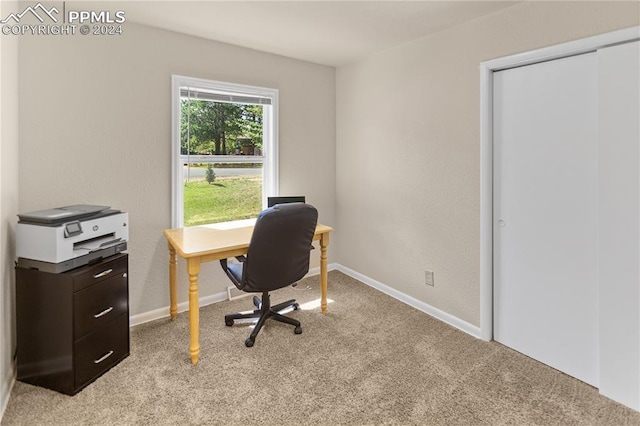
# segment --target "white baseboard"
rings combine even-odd
[[[308,273],[305,276],[305,278],[317,275],[321,274],[320,273],[320,267],[316,267],[314,268],[310,268]],[[330,271],[339,269],[340,264],[335,263],[331,263],[327,265],[327,270]]]
[[[344,273],[400,301],[442,321],[456,328],[477,338],[481,339],[481,329],[471,324],[452,315],[438,309],[426,303],[414,298],[384,284],[364,275],[344,266],[337,264],[334,269]]]
[[[481,338],[481,332],[480,328],[472,325],[456,317],[438,309],[424,302],[418,300],[382,283],[337,263],[332,263],[328,265],[328,271],[337,270],[358,280],[402,302],[436,318],[477,338]],[[169,306],[138,314],[134,315],[130,317],[130,326],[134,326],[158,319],[169,317]],[[200,307],[229,299],[227,292],[221,292],[212,295],[201,297],[199,301]],[[178,304],[178,313],[188,311],[188,300]],[[320,274],[320,268],[316,267],[310,269],[306,277],[314,276]]]
[[[166,318],[170,316],[169,310],[169,306],[168,306],[143,313],[130,316],[130,326],[134,326],[162,318]],[[227,291],[211,295],[202,297],[199,300],[199,305],[200,307],[225,300],[227,300]],[[188,311],[189,307],[188,301],[186,301],[178,304],[178,313]]]
[[[169,306],[160,308],[147,312],[130,316],[130,326],[134,326],[155,320],[169,317]],[[222,292],[211,295],[202,297],[199,300],[199,305],[200,307],[226,300],[228,300],[228,292]],[[189,308],[188,301],[186,301],[178,304],[178,313],[188,311]],[[320,267],[311,268],[305,277],[317,275],[320,273]],[[327,269],[330,271],[338,268],[338,264],[329,264]]]
[[[14,360],[11,364],[11,367],[6,377],[4,377],[1,384],[0,393],[0,422],[1,422],[7,406],[14,383],[15,385],[16,371],[16,363]]]

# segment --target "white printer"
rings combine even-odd
[[[18,257],[18,267],[33,268],[48,272],[59,273],[101,260],[127,249],[128,233],[128,214],[107,206],[85,205],[74,205],[63,207],[20,214],[16,232],[16,253]]]

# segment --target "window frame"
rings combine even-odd
[[[278,168],[278,89],[269,88],[217,81],[178,75],[172,75],[172,141],[171,145],[172,153],[172,205],[171,214],[172,228],[180,228],[184,226],[184,194],[183,171],[181,156],[180,130],[181,110],[180,104],[181,100],[180,88],[186,86],[230,94],[255,96],[271,98],[271,105],[263,105],[263,143],[262,156],[249,156],[223,155],[211,156],[215,162],[224,163],[240,163],[261,162],[263,176],[262,187],[262,207],[265,208],[267,204],[267,196],[279,195]]]

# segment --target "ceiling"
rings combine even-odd
[[[112,1],[72,2],[75,8],[80,2],[87,10],[125,10],[127,22],[134,22],[276,54],[331,66],[339,66],[362,58],[372,53],[426,36],[511,6],[519,2],[501,1],[249,1]]]

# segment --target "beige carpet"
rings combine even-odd
[[[74,397],[17,382],[14,386],[2,425],[166,425],[189,424],[252,425],[328,425],[345,424],[368,425],[387,424],[420,425],[640,425],[640,414],[600,396],[596,389],[495,343],[484,342],[444,324],[338,272],[330,272],[329,308],[327,316],[321,316],[318,306],[289,314],[302,321],[303,335],[294,335],[292,327],[270,321],[260,334],[253,348],[246,348],[243,343],[250,331],[247,325],[224,326],[223,313],[250,309],[250,298],[215,304],[201,309],[201,356],[198,366],[190,365],[188,353],[188,317],[183,312],[175,323],[165,319],[134,327],[131,332],[131,356]],[[318,278],[312,277],[301,282],[298,286],[273,293],[274,304],[292,295],[302,303],[317,301],[319,297]]]

